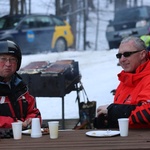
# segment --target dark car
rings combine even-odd
[[[106,38],[108,42],[109,47],[110,49],[114,48],[118,48],[119,44],[122,39],[123,38],[127,36],[133,36],[140,37],[141,35],[148,34],[150,25],[150,6],[142,6],[140,7],[135,7],[127,8],[120,10],[116,11],[115,13],[114,20],[109,23],[106,30]]]
[[[0,40],[10,40],[15,42],[19,45],[21,49],[23,54],[28,54],[41,52],[48,51],[56,51],[58,52],[67,50],[67,49],[73,45],[74,39],[71,29],[71,26],[65,21],[59,17],[58,17],[54,15],[39,15],[35,14],[33,15],[12,15],[14,16],[7,15],[0,18]]]

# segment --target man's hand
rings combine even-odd
[[[22,123],[22,127],[24,128],[28,128],[29,125],[30,127],[32,118],[29,118],[23,122]],[[20,121],[19,119],[18,121]]]
[[[107,107],[110,105],[102,105],[104,106],[99,106],[97,109],[97,116],[101,115],[102,114],[107,115],[108,112]]]
[[[28,126],[31,126],[31,120],[33,119],[29,118],[28,119],[24,121],[22,125],[24,129],[25,128],[28,128]]]

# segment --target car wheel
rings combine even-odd
[[[63,38],[59,38],[56,42],[55,47],[55,51],[58,52],[62,52],[67,50],[67,46],[66,42]]]

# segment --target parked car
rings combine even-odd
[[[106,30],[106,38],[108,42],[109,47],[110,49],[114,48],[118,48],[119,44],[122,39],[123,38],[127,36],[133,36],[140,37],[140,36],[148,33],[149,32],[150,22],[150,6],[142,6],[138,7],[135,7],[127,8],[116,11],[114,16],[114,20],[109,22],[109,23]]]
[[[11,15],[13,16],[7,15],[0,18],[0,40],[10,40],[15,42],[19,45],[21,49],[23,54],[28,54],[41,52],[46,51],[56,51],[58,52],[67,50],[68,48],[72,46],[74,41],[74,37],[71,30],[71,26],[65,21],[59,17],[58,17],[54,15],[39,15],[36,14],[32,15]]]

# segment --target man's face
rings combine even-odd
[[[147,54],[145,50],[139,50],[134,46],[133,41],[129,41],[129,42],[121,44],[119,48],[119,52],[117,53],[124,54],[123,56],[122,54],[120,59],[119,57],[119,62],[121,66],[124,70],[126,72],[134,73],[138,66],[142,64],[142,63],[146,61],[146,56]],[[136,52],[134,53],[133,53],[127,56],[126,57],[125,52]]]
[[[4,79],[9,80],[12,75],[16,72],[17,66],[17,61],[16,57],[12,56],[14,55],[9,55],[5,54],[4,55],[0,55],[0,76],[6,78]]]

